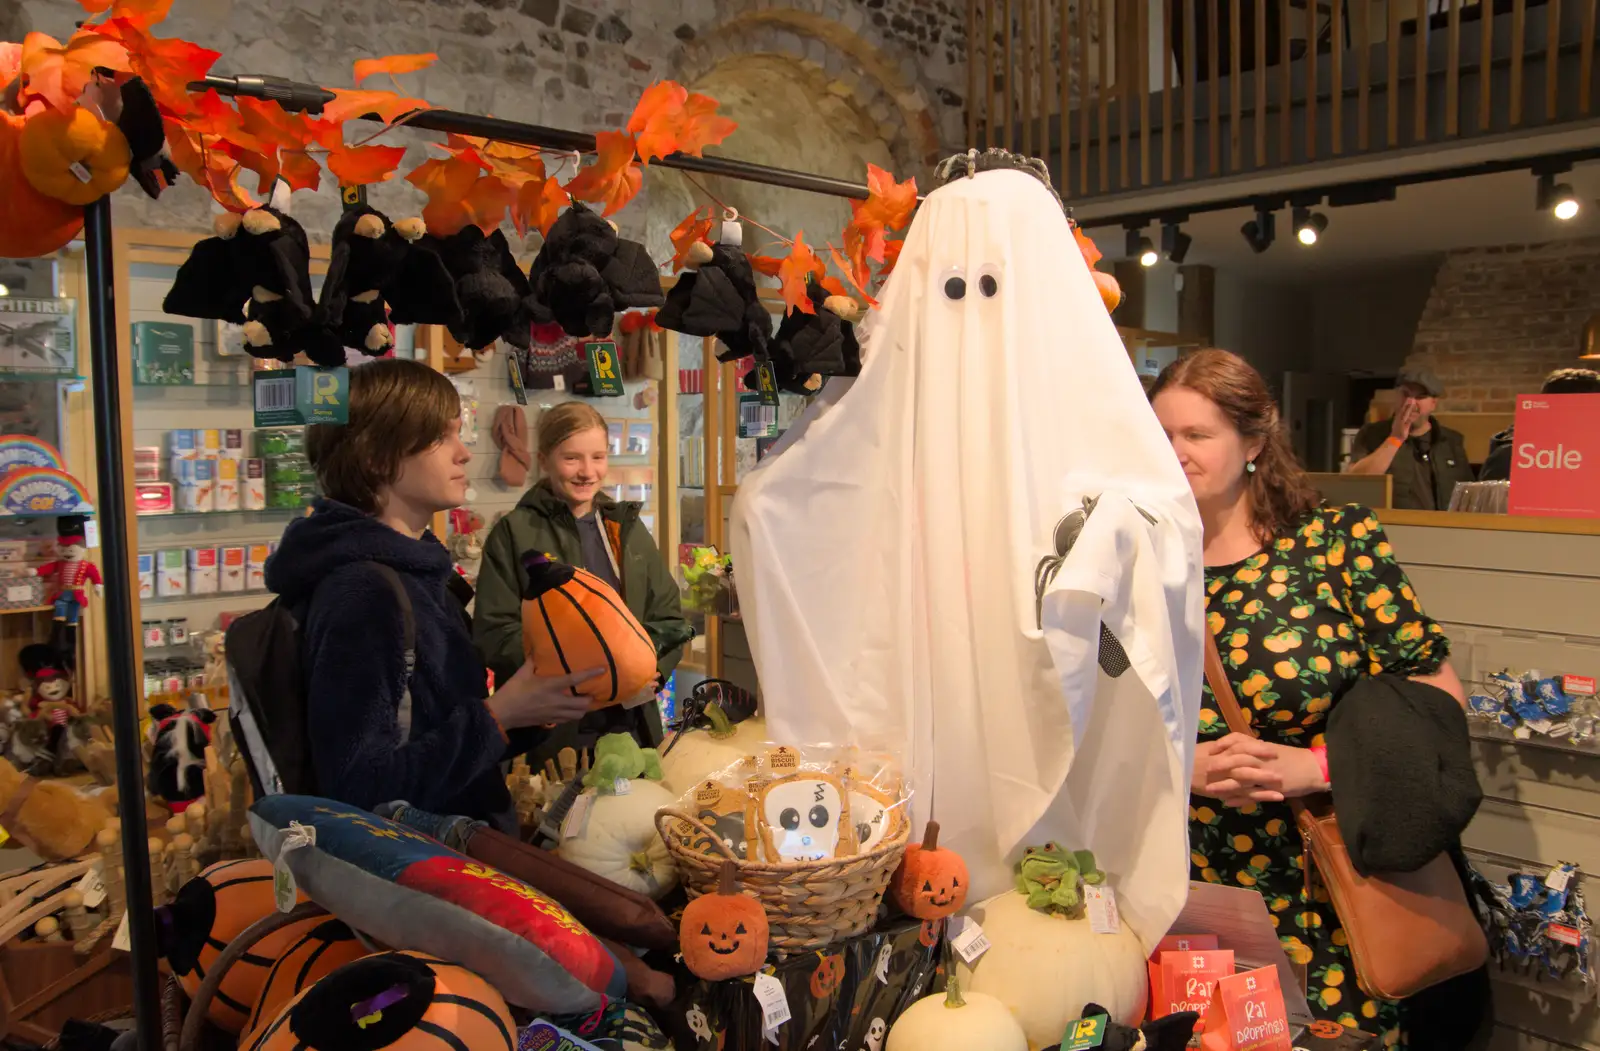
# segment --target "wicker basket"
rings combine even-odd
[[[876,922],[878,907],[908,842],[909,823],[901,820],[889,839],[867,854],[805,862],[756,863],[740,860],[707,825],[676,807],[662,807],[655,816],[659,834],[675,861],[690,899],[715,891],[723,862],[732,861],[738,866],[741,888],[762,902],[770,923],[770,948],[781,957],[794,953],[815,950],[866,931]],[[689,842],[709,842],[718,853],[703,853],[690,847]]]

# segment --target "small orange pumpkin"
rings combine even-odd
[[[737,890],[737,866],[729,860],[720,869],[718,890],[714,893],[701,895],[686,906],[680,923],[680,947],[685,965],[698,977],[713,981],[753,974],[760,970],[767,956],[770,934],[769,923],[761,903]]]
[[[83,225],[83,209],[42,194],[31,185],[24,174],[19,145],[25,118],[8,110],[0,103],[0,201],[4,201],[4,220],[0,222],[0,258],[27,258],[50,254],[69,243]]]
[[[67,112],[48,109],[28,118],[21,132],[20,147],[23,172],[31,185],[44,195],[75,205],[87,205],[116,190],[127,178],[131,155],[126,138],[118,127],[80,105]]]
[[[946,918],[960,910],[965,902],[970,882],[967,866],[958,853],[937,847],[939,824],[934,821],[928,821],[922,844],[909,844],[891,883],[894,900],[904,912],[915,918],[929,920]]]
[[[824,999],[836,989],[844,978],[845,968],[843,956],[839,954],[821,956],[822,957],[810,980],[810,990],[814,998],[819,1000]]]
[[[533,552],[523,558],[528,584],[523,594],[522,617],[524,653],[540,675],[553,676],[599,668],[606,672],[572,688],[578,693],[590,697],[592,709],[632,700],[653,683],[657,674],[657,654],[654,642],[614,589],[592,573]]]

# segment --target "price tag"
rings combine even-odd
[[[562,823],[560,832],[563,840],[581,836],[585,830],[595,797],[592,792],[586,792],[575,798]]]
[[[755,976],[754,993],[762,1009],[762,1021],[764,1033],[769,1034],[775,1033],[778,1027],[791,1019],[791,1011],[782,984],[772,975],[763,973]]]
[[[1562,688],[1565,693],[1575,696],[1595,696],[1597,691],[1596,677],[1568,675],[1562,677]]]
[[[620,777],[614,781],[614,794],[618,796],[624,796],[631,793],[631,779]]]
[[[1120,918],[1113,890],[1107,886],[1091,886],[1084,887],[1088,916],[1092,932],[1099,934],[1116,934],[1120,932]]]
[[[295,850],[316,844],[316,829],[296,822],[291,822],[280,847],[278,856],[274,864],[274,894],[276,906],[279,912],[287,913],[293,910],[297,902],[298,891],[296,882],[288,863],[289,855]]]
[[[623,396],[624,390],[618,367],[617,348],[615,342],[607,340],[590,341],[584,345],[592,397]]]
[[[74,889],[82,896],[84,908],[92,910],[96,908],[105,900],[106,894],[100,869],[98,864],[87,872],[78,883]]]
[[[779,402],[774,369],[769,359],[762,359],[757,362],[756,369],[757,392],[761,405],[777,406]]]
[[[92,174],[88,168],[80,162],[76,161],[69,164],[69,170],[74,177],[78,179],[81,183],[88,184],[92,179]]]
[[[951,946],[969,967],[990,948],[990,944],[980,925],[970,918],[965,918],[961,930],[952,938]]]
[[[517,353],[514,349],[507,349],[506,357],[509,385],[518,404],[524,406],[528,403],[526,390]]]
[[[94,549],[100,547],[100,541],[97,521],[91,518],[86,520],[84,525],[85,547],[88,549]]]
[[[131,952],[131,942],[128,913],[124,912],[113,939],[112,948],[124,952]]]
[[[32,587],[25,586],[6,586],[6,600],[9,602],[20,602],[29,600],[32,596]]]
[[[1061,1051],[1084,1051],[1101,1046],[1105,1036],[1108,1020],[1107,1015],[1094,1015],[1070,1023],[1061,1043]]]
[[[1567,888],[1571,875],[1570,871],[1565,865],[1558,865],[1551,870],[1545,881],[1545,886],[1550,890],[1556,893],[1563,893]]]
[[[10,840],[10,833],[2,826],[0,826],[0,847]]]
[[[1581,932],[1577,929],[1568,925],[1556,924],[1551,924],[1546,927],[1546,934],[1550,939],[1575,948],[1579,946],[1581,941]]]

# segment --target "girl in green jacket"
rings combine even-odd
[[[679,589],[649,530],[639,520],[640,504],[615,501],[601,491],[608,470],[608,431],[604,417],[586,402],[569,401],[544,410],[536,427],[537,461],[542,477],[493,528],[484,547],[474,614],[474,642],[497,682],[506,681],[524,662],[521,621],[522,592],[527,582],[521,559],[529,552],[541,552],[594,573],[616,589],[656,643],[659,673],[663,679],[677,664],[694,631],[681,612]],[[630,731],[646,747],[659,743],[663,736],[659,710],[653,702],[630,708],[610,707],[554,728],[531,752],[536,763],[554,756],[561,747],[587,745],[600,733]]]

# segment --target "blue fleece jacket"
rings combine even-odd
[[[425,810],[491,820],[509,811],[512,802],[497,766],[509,744],[484,702],[487,691],[484,665],[475,653],[459,602],[446,589],[453,565],[445,549],[431,534],[414,540],[345,504],[324,499],[309,516],[291,522],[265,570],[267,586],[295,609],[304,627],[304,664],[308,675],[307,698],[312,757],[320,791],[329,798],[367,809],[387,801],[405,800]],[[406,685],[402,613],[393,589],[373,563],[381,562],[396,570],[410,597],[415,628],[415,668],[411,677],[412,719],[410,739],[401,741],[397,712]]]

